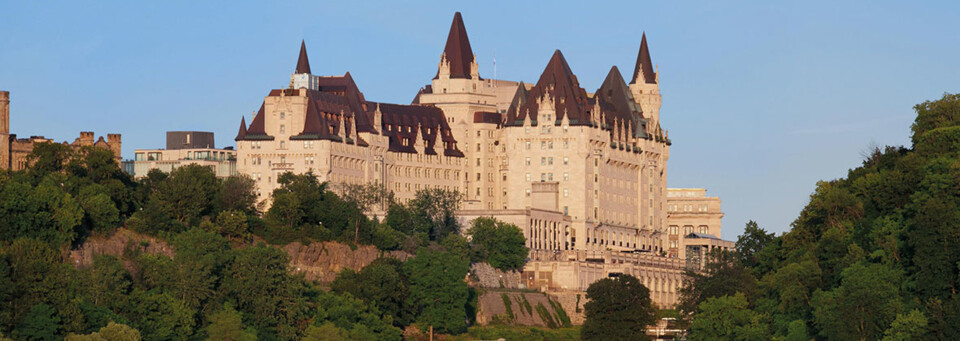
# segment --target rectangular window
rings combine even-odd
[[[564,181],[568,181],[569,179],[568,173],[564,173],[563,176]]]
[[[525,144],[525,148],[526,150],[530,150],[531,148],[531,142],[526,142]]]
[[[553,165],[553,159],[552,157],[548,157],[548,165]]]
[[[541,157],[541,165],[546,165],[546,159],[545,157]]]
[[[529,182],[531,181],[531,177],[530,173],[526,173],[525,176],[526,181]]]
[[[531,164],[531,159],[528,157],[526,157],[525,160],[525,164],[526,166],[530,166]]]
[[[564,197],[568,197],[569,195],[569,191],[568,189],[564,189],[563,191],[563,195]]]
[[[568,157],[564,157],[563,160],[563,165],[568,165],[569,159]]]
[[[280,132],[281,134],[285,133],[285,125],[280,125]]]
[[[553,175],[552,173],[548,173],[548,181],[553,181]]]

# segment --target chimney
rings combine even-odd
[[[9,91],[0,91],[0,134],[9,134],[9,96],[10,95]]]

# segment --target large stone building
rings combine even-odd
[[[28,138],[18,138],[16,134],[10,134],[10,93],[6,91],[0,91],[0,170],[9,170],[16,171],[26,169],[29,165],[28,156],[32,153],[34,146],[39,143],[53,143],[53,140],[40,136],[32,136]],[[106,140],[102,136],[96,139],[93,132],[81,132],[79,137],[71,143],[63,142],[63,144],[71,146],[74,150],[78,150],[82,147],[89,146],[101,147],[111,150],[119,163],[121,156],[121,134],[107,134]]]
[[[208,167],[219,177],[228,177],[238,174],[236,167],[236,151],[231,147],[220,149],[215,148],[214,133],[210,132],[190,131],[171,131],[166,133],[166,149],[136,149],[134,160],[123,162],[124,169],[130,174],[137,178],[145,177],[151,170],[155,169],[168,173],[181,166],[195,164]]]
[[[238,172],[251,175],[258,182],[261,200],[268,200],[281,172],[313,173],[322,181],[353,183],[379,182],[395,192],[400,200],[412,198],[418,189],[433,187],[460,190],[466,197],[459,214],[464,223],[477,216],[492,216],[518,225],[524,232],[532,254],[524,272],[529,286],[549,290],[582,291],[594,281],[614,273],[634,273],[653,289],[656,303],[673,306],[684,265],[676,251],[668,255],[667,164],[671,142],[660,123],[659,76],[652,63],[646,37],[642,37],[636,63],[628,84],[616,67],[612,67],[598,90],[586,92],[558,49],[553,53],[536,84],[481,77],[460,12],[454,17],[436,72],[430,84],[421,88],[410,105],[368,102],[348,72],[342,76],[316,76],[311,73],[305,45],[301,44],[300,55],[288,88],[271,90],[248,126],[242,117],[237,138]],[[719,220],[712,231],[719,235]]]

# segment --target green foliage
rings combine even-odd
[[[739,293],[732,296],[711,297],[699,305],[700,312],[692,322],[689,339],[693,341],[702,340],[767,340],[771,338],[759,315],[747,307],[747,299],[743,294]]]
[[[349,294],[338,295],[338,294],[320,292],[318,297],[316,310],[313,314],[314,323],[328,322],[332,324],[346,333],[347,339],[356,340],[402,340],[401,331],[380,318],[381,314],[377,309],[366,304],[361,300],[354,298]],[[320,329],[331,329],[321,324]]]
[[[141,335],[139,331],[127,325],[111,322],[98,331],[85,335],[70,334],[66,338],[67,341],[141,341]]]
[[[257,206],[256,183],[250,176],[246,175],[229,176],[223,180],[220,188],[215,198],[215,206],[218,211],[237,211],[247,215],[255,215],[259,213]]]
[[[887,328],[896,317],[901,308],[899,289],[900,275],[894,270],[882,264],[864,264],[860,262],[845,269],[842,274],[842,284],[837,288],[828,292],[818,291],[814,294],[813,301],[815,322],[820,328],[822,336],[835,340],[864,339],[880,339]]]
[[[32,237],[54,245],[62,245],[72,243],[77,236],[77,231],[84,216],[84,211],[73,195],[67,192],[63,187],[64,175],[58,173],[54,173],[43,177],[39,184],[34,186],[23,177],[3,182],[0,191],[0,221],[4,222],[0,227],[0,240],[9,242],[18,237]]]
[[[236,250],[232,261],[226,268],[221,284],[222,293],[236,300],[236,309],[244,315],[244,319],[252,322],[251,326],[257,330],[259,339],[271,338],[292,339],[300,332],[295,328],[305,312],[302,286],[289,278],[288,270],[289,258],[285,252],[276,248],[259,245]]]
[[[541,319],[546,325],[549,328],[557,328],[558,324],[553,317],[542,303],[537,303],[536,310]]]
[[[28,313],[23,318],[17,328],[15,336],[18,339],[33,341],[48,341],[58,340],[61,327],[61,318],[57,316],[55,308],[44,303],[40,303],[32,307]]]
[[[194,322],[193,315],[196,311],[189,309],[184,302],[166,293],[154,291],[145,292],[141,291],[135,291],[130,295],[131,305],[125,315],[142,334],[144,339],[151,340],[184,340],[190,337],[194,332]]]
[[[758,257],[762,257],[760,254],[763,249],[774,240],[774,234],[769,234],[755,222],[751,220],[747,222],[743,234],[738,239],[736,243],[736,254],[741,266],[751,268],[756,267],[759,263]]]
[[[902,341],[919,340],[925,337],[927,333],[928,324],[928,320],[920,310],[915,309],[905,314],[898,314],[896,318],[888,329],[884,333],[883,341]]]
[[[331,284],[332,291],[336,293],[347,293],[363,300],[369,305],[376,307],[382,314],[382,318],[387,321],[391,321],[396,326],[404,326],[412,322],[414,313],[408,304],[407,299],[409,295],[408,281],[402,269],[403,264],[396,259],[388,258],[380,258],[365,267],[358,273],[350,269],[344,269]]]
[[[515,315],[512,308],[512,302],[509,297],[506,293],[501,293],[501,297],[505,308],[505,315],[500,322],[507,323],[511,322],[515,320]]]
[[[680,288],[680,300],[679,307],[684,314],[695,313],[700,304],[710,298],[733,295],[739,292],[744,292],[750,295],[754,295],[757,289],[757,281],[748,269],[744,268],[738,260],[738,254],[720,249],[714,249],[707,256],[707,262],[703,272],[687,271],[685,275],[684,286]]]
[[[941,99],[937,100],[929,101],[916,105],[914,108],[917,113],[917,117],[911,128],[912,132],[912,138],[914,145],[922,144],[920,137],[929,131],[940,128],[960,126],[960,94],[949,94],[945,93]]]
[[[439,332],[443,333],[458,334],[466,331],[466,316],[465,309],[469,293],[464,279],[469,269],[467,261],[450,253],[422,248],[417,253],[415,257],[407,261],[403,266],[404,272],[410,281],[410,291],[409,302],[418,315],[415,321],[423,327],[432,326]]]
[[[548,301],[555,313],[558,321],[562,327],[569,327],[572,325],[571,321],[569,317],[559,302],[553,301],[548,298]]]
[[[265,213],[266,229],[263,236],[269,242],[276,244],[284,244],[294,241],[324,241],[333,239],[368,244],[373,240],[374,228],[375,224],[365,217],[355,201],[347,201],[328,189],[326,183],[320,183],[312,173],[300,174],[284,173],[279,178],[280,188],[274,190],[272,207]]]
[[[227,238],[240,239],[242,240],[249,239],[250,235],[248,228],[248,219],[245,213],[239,210],[226,210],[221,212],[217,215],[215,232]]]
[[[209,324],[205,329],[208,336],[207,340],[216,341],[229,341],[256,340],[256,332],[252,330],[245,328],[242,321],[242,315],[228,304],[224,304],[222,309],[211,315],[209,319]]]
[[[647,339],[645,334],[646,326],[654,323],[656,310],[651,301],[648,289],[635,277],[628,275],[622,275],[615,278],[606,278],[596,281],[587,288],[587,297],[589,301],[584,306],[585,320],[581,330],[581,336],[583,340],[608,340]]]
[[[467,232],[472,238],[471,242],[476,245],[480,255],[479,259],[488,262],[491,266],[503,270],[521,269],[530,250],[525,246],[526,240],[521,230],[515,225],[506,223],[490,218],[481,217],[473,220],[471,229]]]
[[[489,325],[491,326],[475,327],[469,328],[468,333],[458,338],[452,338],[455,340],[495,340],[499,339],[523,341],[569,340],[578,340],[580,337],[580,327],[575,327],[552,329],[531,327],[500,325]]]

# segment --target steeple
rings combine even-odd
[[[449,72],[450,78],[464,78],[471,79],[472,65],[474,62],[474,57],[464,25],[462,17],[460,12],[456,12],[450,29],[441,62],[446,61],[449,65]],[[439,77],[439,72],[435,80]]]
[[[235,141],[239,141],[244,139],[247,133],[247,130],[245,121],[245,117],[242,117],[240,125],[239,131],[235,139]]]
[[[305,41],[302,39],[301,46],[297,65],[295,70],[295,74],[311,74],[311,71],[305,45]]]
[[[653,84],[657,83],[657,76],[652,63],[645,35],[645,33],[643,33],[642,39],[632,80],[630,84],[643,83]]]

